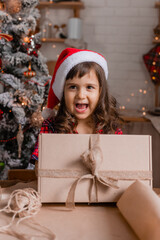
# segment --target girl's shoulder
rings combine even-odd
[[[50,119],[47,119],[43,121],[40,133],[54,133],[55,131],[54,127],[55,123],[55,120],[52,118],[48,118]]]
[[[115,132],[115,134],[123,134],[122,130],[119,128],[117,128]]]

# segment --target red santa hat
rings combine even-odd
[[[48,101],[47,108],[44,109],[42,114],[45,119],[51,117],[53,114],[53,108],[60,102],[63,95],[64,85],[66,77],[70,70],[75,66],[80,63],[85,62],[94,62],[100,65],[104,71],[107,80],[108,76],[108,70],[107,63],[104,57],[100,54],[96,52],[89,50],[83,50],[72,48],[66,48],[66,49],[62,51],[56,63],[52,79],[50,86],[48,97]]]

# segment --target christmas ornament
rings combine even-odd
[[[28,70],[29,71],[25,71],[24,74],[25,77],[30,78],[36,76],[36,72],[31,70],[31,63],[29,63]]]
[[[27,92],[22,92],[18,90],[14,93],[14,101],[15,103],[19,103],[23,106],[26,106],[30,104],[30,100],[29,99],[26,95],[27,95]]]
[[[1,121],[3,117],[3,113],[4,113],[0,108],[0,119]]]
[[[32,55],[33,52],[35,48],[34,36],[32,35],[29,40],[28,50],[27,48],[28,55]]]
[[[29,43],[30,42],[30,38],[27,36],[26,36],[23,38],[24,42]]]
[[[63,28],[67,27],[66,26],[66,24],[62,24],[61,26],[57,25],[54,25],[54,27],[56,30],[55,36],[56,38],[60,38],[64,39],[67,38],[64,32]]]
[[[22,105],[25,106],[27,106],[29,103],[30,102],[28,98],[26,97],[19,97],[19,101],[20,100]]]
[[[21,0],[6,0],[6,10],[9,14],[13,15],[11,14],[15,14],[19,12],[20,12],[22,5]]]
[[[5,3],[1,2],[0,3],[0,11],[4,11],[5,9]]]
[[[28,55],[31,55],[29,56],[34,55],[35,57],[39,57],[38,56],[37,52],[38,50],[41,46],[40,44],[36,44],[35,39],[35,37],[36,36],[32,35],[29,40],[27,51]]]
[[[36,43],[35,36],[33,35],[30,37],[27,36],[23,37],[23,42],[21,46],[22,51],[26,52],[29,56],[35,55],[33,56],[38,57],[38,53],[37,52],[41,46],[41,44]]]
[[[19,124],[19,129],[17,135],[18,150],[18,158],[21,158],[21,149],[24,138],[23,132],[22,129],[21,124]]]
[[[155,47],[150,50],[147,54],[143,55],[144,62],[150,74],[152,82],[155,84],[160,84],[160,46],[158,43]]]
[[[5,167],[5,163],[0,161],[0,172],[3,171],[4,167]]]
[[[33,113],[31,117],[31,125],[34,127],[38,127],[39,129],[42,125],[43,120],[44,122],[44,118],[43,118],[41,113],[42,113],[40,108],[42,107],[39,107],[36,112]]]
[[[151,79],[155,86],[155,105],[157,108],[159,104],[158,100],[159,90],[158,91],[160,84],[160,44],[157,44],[155,47],[150,50],[147,54],[143,55],[143,59],[147,69],[150,75]]]
[[[7,39],[5,40],[9,41],[13,40],[13,37],[11,35],[3,33],[0,33],[0,39],[1,37]]]

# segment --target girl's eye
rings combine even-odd
[[[94,87],[90,85],[89,86],[88,84],[87,89],[91,90],[89,89],[94,89]]]
[[[75,85],[71,85],[70,87],[69,85],[69,89],[76,89],[76,86]]]

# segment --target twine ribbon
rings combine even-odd
[[[74,169],[73,170],[69,169],[52,169],[54,170],[40,169],[38,171],[38,176],[40,177],[55,178],[76,178],[76,179],[73,184],[72,184],[67,196],[66,205],[69,208],[74,208],[75,206],[75,200],[74,202],[76,189],[79,182],[85,179],[90,179],[91,181],[89,192],[89,202],[98,202],[98,191],[97,184],[99,183],[107,187],[112,187],[110,188],[118,189],[118,181],[121,180],[151,180],[152,178],[152,172],[150,171],[103,171],[99,170],[100,167],[103,161],[103,156],[102,151],[100,147],[100,139],[99,134],[96,135],[91,135],[89,139],[89,149],[84,152],[81,156],[82,161],[83,163],[87,168],[87,169],[91,172]]]

